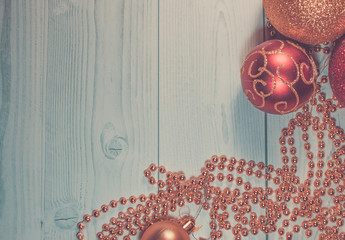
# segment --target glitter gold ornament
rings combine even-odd
[[[322,43],[335,40],[345,34],[345,0],[315,0],[311,1],[293,0],[285,1],[287,0],[263,0],[263,2],[267,18],[268,18],[273,26],[282,34],[297,41],[307,44],[313,44]]]

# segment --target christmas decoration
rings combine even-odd
[[[283,0],[263,0],[264,7],[267,17],[275,28],[281,33],[286,36],[297,41],[307,44],[317,44],[335,40],[345,34],[345,1],[341,0],[316,0],[312,1],[290,0],[289,1]]]
[[[321,84],[327,82],[327,76],[322,76],[320,82],[315,83],[315,96],[290,120],[287,128],[283,128],[279,140],[281,146],[282,166],[278,167],[241,159],[214,156],[206,162],[199,176],[188,178],[181,172],[168,172],[165,167],[152,164],[143,172],[150,184],[158,186],[159,190],[157,194],[152,193],[147,196],[142,194],[137,197],[133,196],[128,198],[122,197],[118,200],[114,200],[89,214],[84,215],[83,220],[77,224],[79,231],[76,236],[80,240],[85,239],[84,231],[87,223],[119,205],[123,206],[127,204],[132,205],[115,216],[111,216],[109,223],[103,224],[101,231],[97,233],[97,238],[101,240],[132,239],[139,235],[141,240],[171,240],[176,239],[189,240],[192,233],[198,233],[194,223],[199,220],[188,215],[178,220],[169,215],[186,206],[197,205],[201,211],[208,211],[210,220],[210,235],[206,238],[214,240],[222,238],[225,231],[231,231],[235,240],[250,235],[256,235],[260,232],[267,234],[276,232],[287,240],[292,240],[295,233],[304,232],[307,237],[311,237],[317,231],[320,239],[344,239],[345,199],[345,144],[345,134],[343,129],[337,126],[336,120],[330,115],[337,110],[337,106],[333,99],[327,99],[321,89]],[[306,177],[300,177],[298,173],[298,165],[299,159],[296,154],[298,144],[294,136],[297,131],[302,131],[302,138],[306,164],[310,170],[301,173]],[[327,144],[326,137],[330,140],[333,150],[330,158],[326,158],[324,150]],[[317,138],[317,154],[313,155],[311,138]],[[267,182],[267,187],[256,186],[261,177]],[[261,214],[257,213],[257,207],[265,209],[265,213]],[[154,177],[157,171],[160,175],[159,180]],[[222,182],[229,182],[221,189]]]
[[[345,37],[344,35],[337,43],[334,49],[330,59],[329,66],[329,72],[330,82],[331,88],[335,96],[339,101],[342,106],[345,106]]]
[[[143,235],[141,239],[142,240],[190,240],[190,238],[186,230],[181,224],[177,223],[173,220],[162,220],[164,221],[159,221],[154,223],[144,231]]]
[[[274,40],[269,40],[255,47],[248,55],[244,62],[241,70],[242,88],[249,101],[257,108],[267,113],[280,114],[284,114],[295,111],[308,101],[314,92],[315,86],[314,80],[316,75],[315,64],[311,58],[307,55],[304,49],[290,41]]]
[[[335,97],[327,99],[320,86],[328,82],[328,76],[320,76],[327,64],[324,63],[317,75],[315,64],[303,48],[290,41],[276,40],[267,41],[254,48],[248,55],[241,70],[241,76],[243,89],[250,102],[259,109],[270,113],[283,114],[301,109],[289,122],[287,127],[282,129],[279,140],[282,163],[281,167],[240,159],[214,156],[206,162],[199,176],[187,178],[182,172],[170,172],[163,166],[150,165],[143,173],[150,184],[158,186],[159,190],[157,194],[133,196],[112,201],[85,215],[77,225],[79,231],[76,236],[78,240],[85,240],[84,230],[87,224],[104,213],[111,214],[109,222],[102,225],[102,230],[96,234],[99,240],[129,240],[138,237],[142,240],[190,240],[198,230],[195,226],[198,219],[189,215],[178,218],[172,216],[178,209],[194,205],[198,206],[200,211],[208,211],[210,234],[205,238],[213,240],[224,238],[224,232],[229,231],[234,235],[233,239],[239,240],[250,235],[278,233],[281,237],[290,240],[295,239],[293,235],[303,232],[307,238],[318,235],[318,239],[345,239],[344,219],[345,215],[345,132],[331,115],[344,104],[345,35],[335,48],[330,61],[330,81]],[[309,49],[308,52],[322,52],[327,56],[330,52],[330,47],[317,45]],[[297,1],[297,6],[307,8],[320,1]],[[327,140],[331,143],[332,151],[329,157],[325,155]],[[297,163],[302,160],[308,168],[301,173]],[[121,209],[115,217],[111,212],[121,204]],[[304,150],[306,155],[300,159],[295,152]],[[256,185],[259,179],[264,179],[266,187]],[[326,7],[339,1],[322,1]],[[273,26],[269,25],[271,37],[276,34]],[[297,131],[302,132],[302,138],[294,138]],[[310,139],[317,139],[317,146],[312,146]],[[284,1],[264,1],[266,5]],[[265,210],[262,214],[257,212],[258,207]],[[327,10],[321,5],[321,12]]]

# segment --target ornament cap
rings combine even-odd
[[[195,228],[195,219],[189,216],[190,217],[185,217],[180,220],[180,224],[181,223],[183,229],[189,234],[192,234],[190,233],[194,232]]]

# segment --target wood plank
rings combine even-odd
[[[75,225],[81,217],[86,206],[90,207],[90,200],[87,196],[94,192],[94,177],[95,173],[92,152],[91,125],[91,113],[94,99],[93,90],[95,79],[94,69],[95,61],[95,26],[93,13],[94,5],[90,2],[83,6],[81,2],[49,1],[47,44],[49,47],[46,52],[47,74],[45,91],[43,92],[45,105],[44,114],[45,159],[44,182],[44,217],[43,238],[63,239],[75,237]]]
[[[172,1],[160,0],[159,41],[160,45],[159,60],[159,120],[159,135],[160,143],[159,163],[172,171],[184,171],[188,176],[198,175],[205,161],[215,154],[219,155],[223,154],[257,162],[265,161],[265,141],[264,114],[258,110],[254,109],[245,97],[241,89],[240,70],[242,62],[249,51],[263,40],[263,14],[261,1],[184,1],[180,0]],[[208,233],[209,217],[204,215],[199,217],[197,224],[204,227],[194,235],[206,237]],[[228,232],[223,239],[233,239],[232,233]],[[262,181],[257,182],[259,186],[264,187],[266,182]],[[223,184],[222,186],[229,186],[234,190],[234,184]],[[236,224],[232,218],[232,225]],[[249,180],[243,176],[244,181]]]
[[[47,53],[51,60],[51,80],[47,86],[48,102],[55,103],[60,112],[46,112],[46,124],[52,124],[60,136],[48,134],[55,146],[46,151],[52,154],[46,168],[46,181],[53,184],[46,188],[45,206],[61,219],[67,219],[65,215],[77,213],[78,220],[86,213],[114,199],[118,200],[122,196],[128,196],[157,191],[144,182],[143,170],[152,162],[157,162],[157,110],[157,37],[157,1],[144,2],[134,1],[100,1],[85,4],[77,3],[68,5],[64,12],[50,19],[51,31],[50,45],[58,46]],[[75,234],[65,230],[75,226],[74,221],[72,226],[51,225],[45,229],[45,236],[60,239],[71,238]],[[104,222],[108,221],[112,212],[102,217],[88,228],[88,235],[92,238]],[[63,160],[53,154],[56,150],[63,153]],[[59,172],[68,167],[69,173]],[[51,9],[60,9],[59,3]],[[55,190],[47,195],[50,188]],[[64,30],[59,33],[59,28]]]
[[[43,213],[42,199],[43,191],[42,187],[44,162],[43,161],[44,151],[43,124],[42,111],[44,107],[41,94],[44,90],[45,73],[46,29],[44,24],[37,24],[42,21],[46,23],[47,11],[47,5],[43,2],[34,2],[30,4],[25,1],[2,1],[0,8],[1,16],[1,47],[1,67],[0,88],[1,94],[0,127],[0,230],[2,239],[23,239],[29,236],[33,239],[40,239]]]
[[[94,191],[86,196],[87,200],[92,200],[91,208],[98,207],[113,199],[117,200],[121,197],[137,196],[142,193],[147,194],[158,190],[148,184],[143,172],[151,163],[158,163],[158,42],[158,4],[157,0],[149,1],[116,1],[110,1],[97,2],[95,6],[96,48],[94,95],[95,97],[92,114],[92,153],[94,160]],[[95,225],[96,230],[100,230],[103,223],[108,222],[111,214],[116,214],[120,211],[116,209],[104,218],[100,218]],[[90,231],[91,236],[94,236],[94,232]]]
[[[76,224],[84,214],[101,205],[121,196],[137,195],[157,191],[144,181],[143,170],[152,162],[158,163],[158,115],[158,91],[157,87],[158,75],[158,29],[157,22],[158,14],[157,1],[71,1],[58,0],[46,2],[6,1],[6,5],[1,5],[1,40],[1,80],[2,84],[1,115],[1,160],[0,205],[0,231],[3,238],[56,239],[75,239]],[[100,229],[99,225],[108,220],[111,216],[106,216],[97,223],[93,223],[89,229],[90,236]]]

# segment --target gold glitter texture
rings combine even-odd
[[[335,40],[345,34],[345,0],[263,0],[266,16],[274,27],[282,34],[297,41],[307,44],[313,44],[322,43]]]

